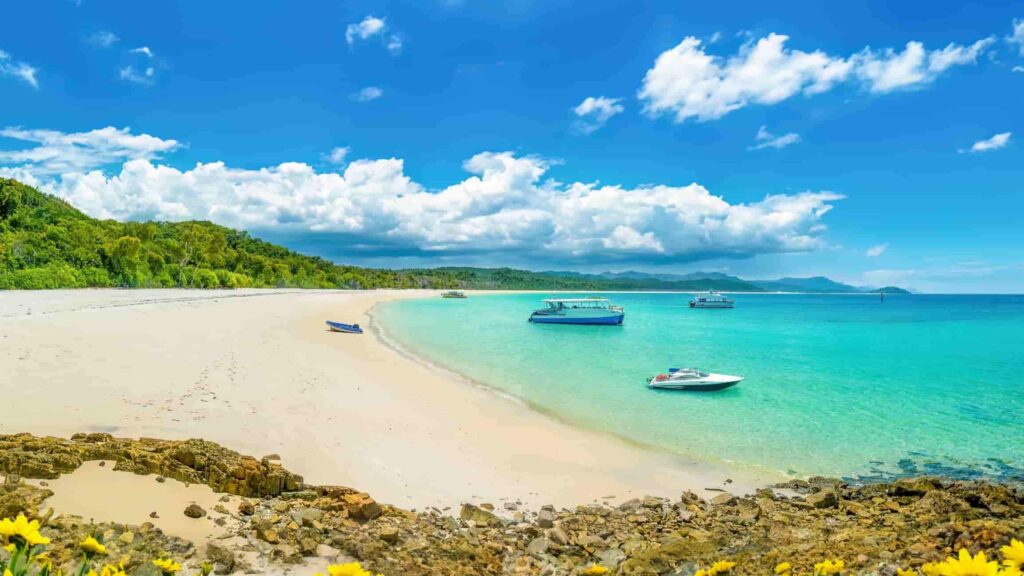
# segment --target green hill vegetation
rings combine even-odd
[[[396,271],[340,266],[321,258],[306,256],[252,237],[246,233],[206,222],[121,222],[90,218],[62,200],[10,179],[0,179],[0,289],[34,289],[100,287],[178,287],[201,288],[276,287],[325,288],[450,288],[462,286],[453,277],[428,271]]]
[[[580,291],[617,290],[737,291],[756,292],[771,288],[723,274],[713,273],[657,276],[643,273],[587,274],[572,272],[535,272],[505,268],[450,267],[431,269],[388,270],[339,265],[322,258],[303,255],[236,230],[203,221],[173,222],[123,222],[93,219],[66,202],[11,179],[0,179],[0,289],[42,289],[94,287],[191,288],[283,287],[365,289],[388,288],[557,290]],[[885,288],[886,293],[897,293],[898,288]]]

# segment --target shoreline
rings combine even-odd
[[[572,428],[599,435],[638,449],[677,458],[684,462],[697,466],[703,465],[734,471],[741,477],[761,476],[770,477],[754,487],[763,487],[771,483],[786,482],[800,477],[779,470],[775,470],[765,467],[677,452],[616,433],[615,431],[597,428],[564,416],[550,409],[500,388],[469,376],[456,369],[416,351],[405,345],[389,334],[373,311],[390,300],[375,303],[367,312],[370,331],[386,346],[404,357],[463,385],[476,388]],[[464,291],[476,297],[503,294],[532,293],[536,291],[499,290],[495,291],[473,290]]]
[[[324,318],[370,323],[374,304],[398,298],[433,296],[436,291],[251,291],[222,294],[179,291],[170,299],[167,291],[24,292],[0,304],[0,342],[13,343],[0,360],[12,362],[12,385],[30,392],[19,395],[34,408],[9,418],[0,432],[64,436],[83,431],[101,431],[129,437],[204,438],[253,454],[281,453],[285,466],[317,484],[345,484],[369,491],[381,501],[407,507],[455,507],[464,502],[509,501],[535,508],[545,504],[569,506],[595,500],[618,501],[645,495],[673,497],[686,488],[703,493],[708,487],[747,492],[785,477],[758,476],[726,465],[698,462],[631,443],[609,433],[579,428],[485,386],[444,374],[398,352],[375,337],[364,338],[325,331]],[[23,298],[33,311],[13,314]]]

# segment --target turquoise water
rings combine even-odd
[[[735,295],[735,310],[694,310],[687,307],[688,294],[632,293],[608,295],[627,310],[623,327],[535,325],[525,322],[531,310],[539,307],[542,296],[534,294],[472,296],[467,300],[418,299],[380,305],[375,314],[387,335],[415,353],[571,421],[702,460],[727,461],[798,475],[869,476],[878,471],[899,471],[899,467],[951,465],[966,472],[1024,466],[1024,296],[888,296],[882,305],[874,295]],[[703,369],[747,376],[738,387],[711,394],[647,390],[644,379],[671,366],[697,366]]]

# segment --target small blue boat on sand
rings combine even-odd
[[[331,321],[325,321],[331,331],[358,334],[362,334],[363,331],[358,324],[348,324]]]
[[[583,298],[579,299],[545,299],[546,308],[534,311],[528,320],[534,323],[557,324],[612,325],[621,325],[624,318],[624,311],[622,307],[612,305],[606,298]]]

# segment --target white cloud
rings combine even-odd
[[[889,246],[887,243],[876,245],[871,247],[866,250],[865,255],[869,257],[876,257],[880,256],[886,252]]]
[[[371,15],[364,18],[364,20],[358,23],[349,24],[346,29],[346,41],[349,45],[353,45],[357,40],[365,40],[377,35],[382,35],[386,28],[385,20]]]
[[[326,157],[326,158],[330,163],[338,165],[343,165],[347,156],[350,151],[350,147],[334,147]]]
[[[383,91],[379,87],[373,86],[368,86],[351,95],[350,99],[360,102],[368,102],[379,98],[383,96]]]
[[[920,42],[908,42],[903,52],[896,52],[891,49],[887,49],[879,53],[866,49],[854,57],[857,75],[863,80],[870,91],[874,93],[881,93],[914,87],[931,82],[941,73],[956,65],[975,64],[982,51],[994,42],[994,38],[985,38],[969,46],[962,46],[951,43],[941,50],[926,51]]]
[[[599,97],[587,97],[573,109],[574,114],[581,119],[576,122],[576,129],[585,134],[589,134],[604,126],[607,121],[615,115],[623,112],[625,108],[620,103],[621,99],[614,99],[601,96]]]
[[[1024,73],[1024,66],[1016,65],[1018,66],[1014,66],[1012,69],[1013,72],[1020,72]]]
[[[967,47],[950,43],[946,48],[926,52],[920,43],[910,41],[902,53],[889,50],[874,52],[869,47],[847,58],[828,55],[821,51],[808,52],[786,48],[788,36],[772,33],[766,37],[746,42],[735,55],[725,58],[708,54],[699,38],[689,37],[658,56],[652,68],[647,71],[638,95],[645,105],[645,111],[652,116],[672,114],[677,123],[693,118],[703,121],[718,119],[732,111],[754,104],[772,105],[798,95],[810,96],[828,91],[840,83],[856,80],[870,92],[879,93],[926,84],[952,66],[974,63],[979,54],[995,40],[988,37]]]
[[[142,54],[149,58],[153,58],[154,54],[148,46],[138,47],[130,50],[131,53]]]
[[[973,144],[970,149],[971,153],[985,152],[999,149],[1008,145],[1012,134],[1011,132],[1003,132],[995,135],[987,139],[978,141]]]
[[[109,48],[120,40],[117,35],[109,31],[97,31],[86,38],[88,43],[101,48]]]
[[[152,66],[138,71],[134,66],[129,65],[118,70],[120,79],[133,83],[141,85],[149,86],[153,84],[155,79],[155,70]]]
[[[17,78],[29,84],[34,88],[38,88],[38,82],[36,76],[38,70],[32,66],[24,62],[15,61],[7,52],[0,50],[0,76],[9,76]]]
[[[749,148],[751,150],[756,150],[768,148],[780,149],[793,144],[800,142],[802,137],[795,133],[789,133],[782,135],[776,135],[767,131],[765,126],[761,126],[755,138],[757,143]]]
[[[518,156],[510,152],[481,152],[463,163],[470,175],[440,190],[429,190],[406,176],[402,159],[360,159],[349,162],[342,172],[319,172],[305,163],[289,162],[257,169],[232,168],[221,162],[201,163],[185,171],[153,161],[158,154],[180,145],[172,141],[110,128],[81,135],[46,132],[33,138],[50,143],[51,153],[36,157],[19,150],[1,161],[15,163],[0,173],[31,178],[45,190],[65,198],[93,216],[126,220],[153,219],[203,219],[243,229],[333,233],[366,250],[421,252],[454,254],[487,251],[551,254],[566,258],[611,260],[637,258],[677,261],[713,257],[816,250],[825,246],[823,218],[842,196],[825,191],[768,196],[754,203],[732,204],[696,183],[684,186],[644,185],[633,188],[582,182],[562,184],[547,177],[550,163],[541,158]],[[110,157],[129,158],[112,174],[96,167],[101,161],[66,141],[103,132],[110,140],[94,146]],[[57,176],[55,163],[66,161],[62,153],[70,147],[75,161]]]
[[[145,134],[137,135],[131,134],[130,129],[109,127],[80,133],[67,133],[51,130],[28,130],[15,127],[0,129],[0,137],[33,143],[37,146],[22,149],[0,151],[0,164],[22,167],[39,177],[49,176],[63,173],[87,171],[133,159],[154,159],[181,146],[178,141],[162,139]]]
[[[396,35],[391,35],[387,42],[386,47],[391,54],[396,54],[400,53],[403,47],[403,42],[401,38]]]
[[[1019,20],[1015,19],[1013,22],[1013,32],[1005,39],[1011,44],[1017,46],[1020,55],[1024,57],[1024,20]]]

